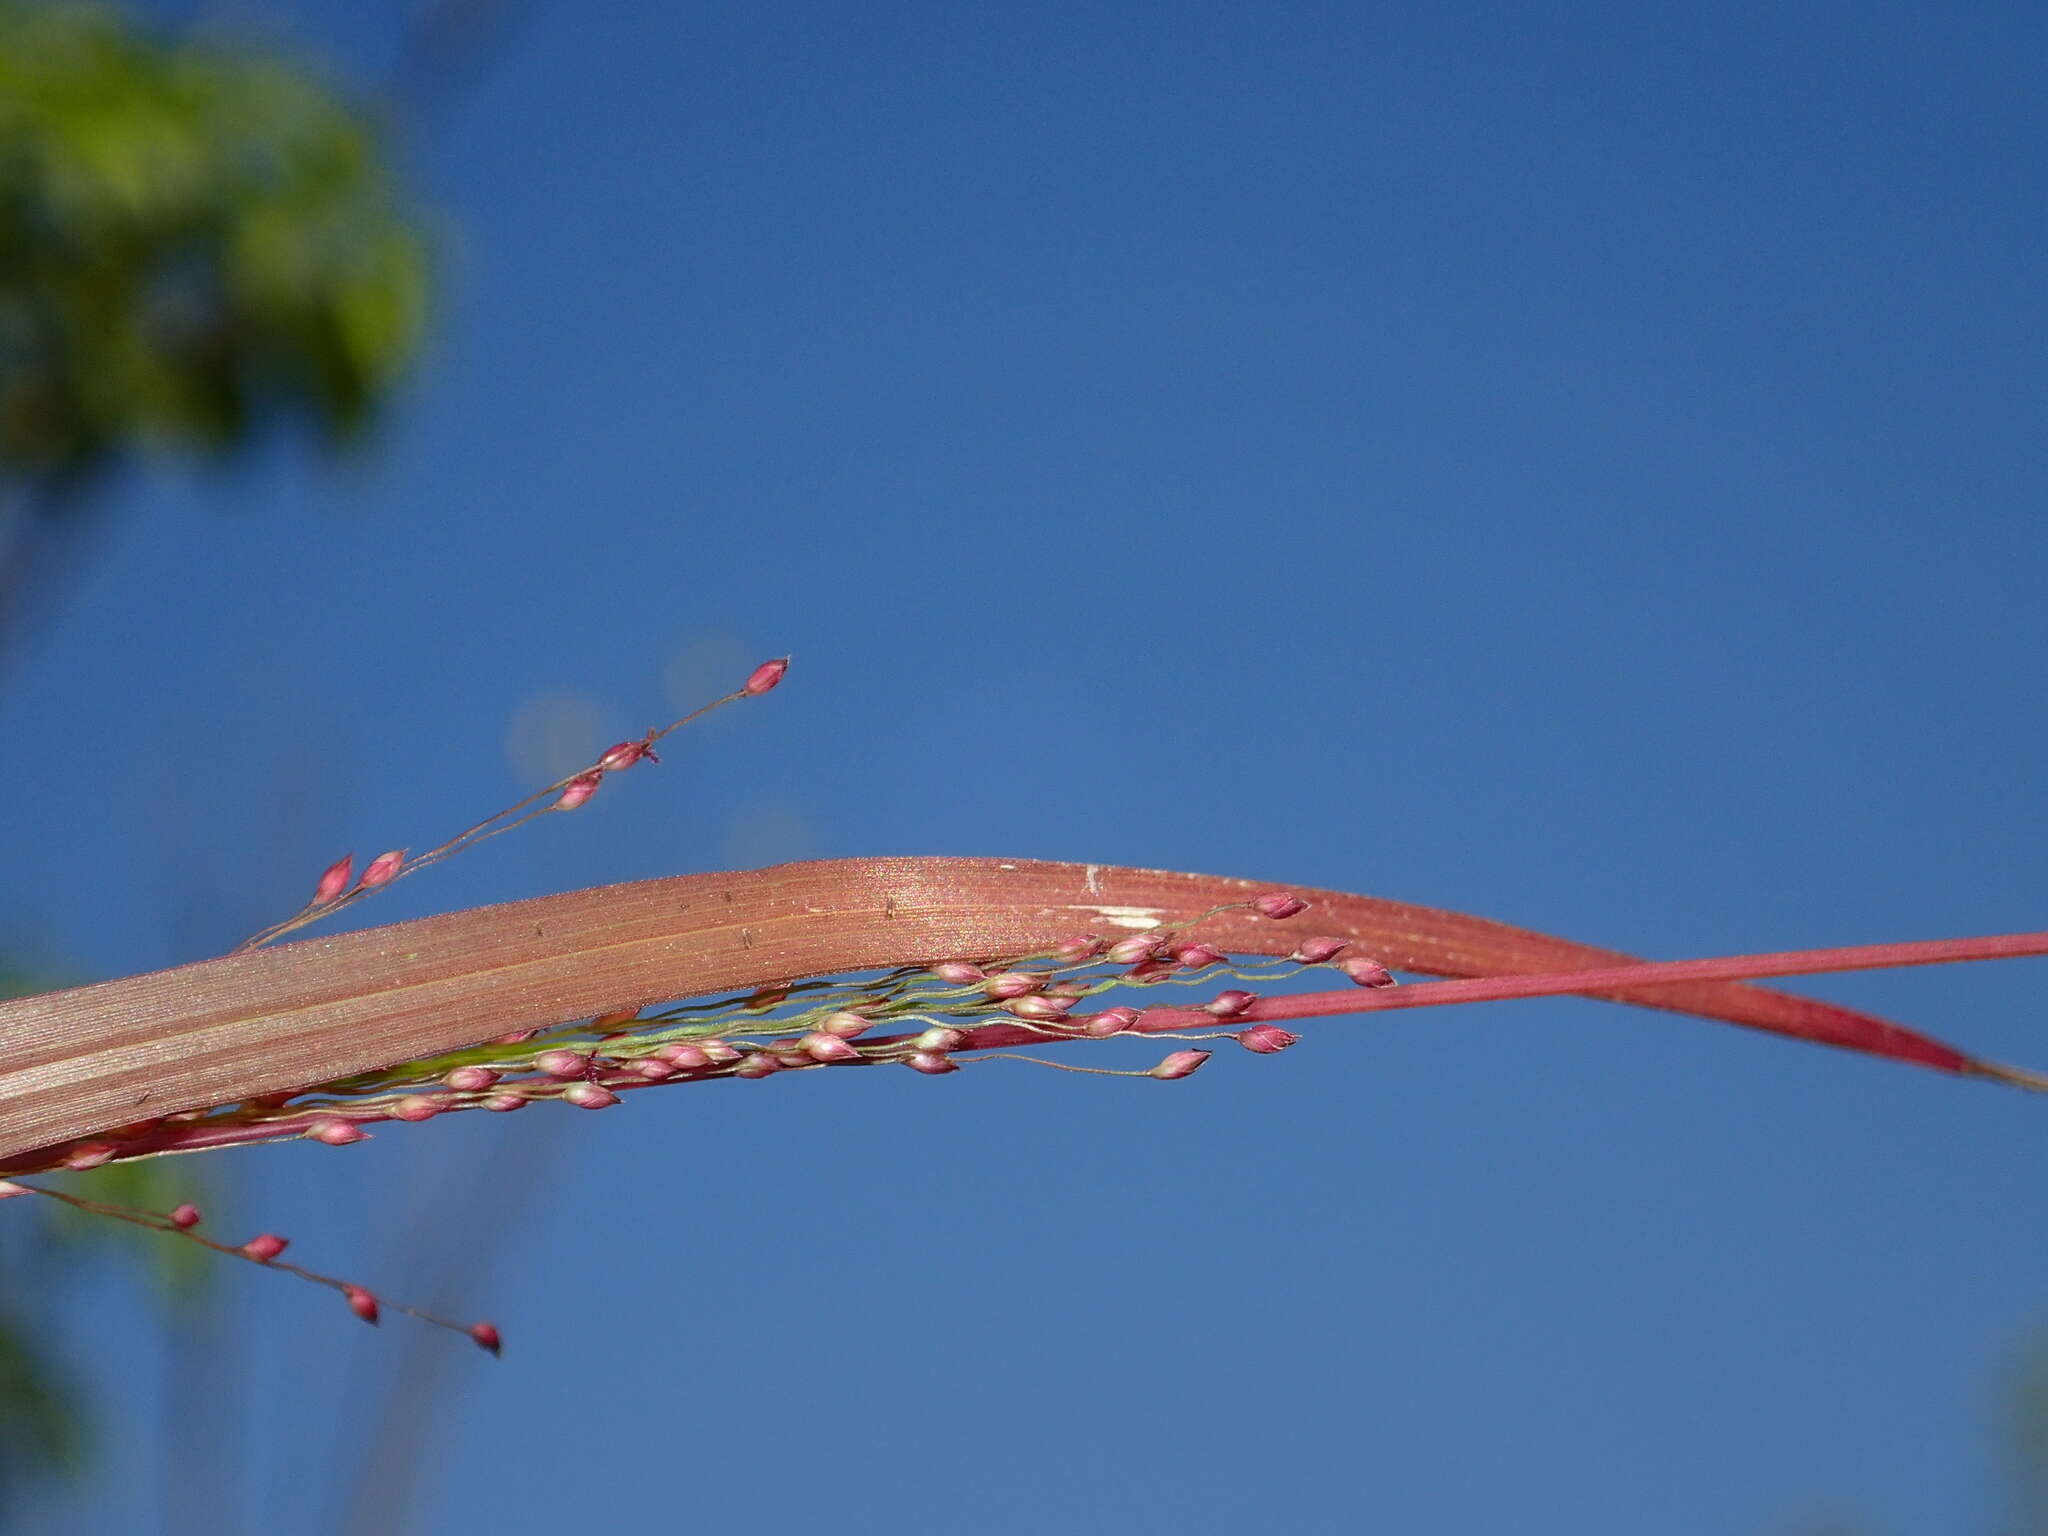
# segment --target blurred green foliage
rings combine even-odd
[[[298,417],[331,442],[359,433],[417,348],[429,296],[429,252],[422,225],[404,210],[373,117],[297,68],[260,54],[156,40],[98,5],[0,0],[0,479],[71,486],[131,446],[169,445],[222,453],[243,445],[267,420]]]

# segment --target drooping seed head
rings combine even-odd
[[[611,1107],[621,1102],[618,1095],[598,1083],[583,1081],[572,1084],[564,1091],[562,1097],[575,1106],[589,1110],[599,1110]]]
[[[490,1087],[499,1080],[500,1074],[488,1068],[476,1065],[466,1065],[452,1069],[441,1079],[448,1088],[460,1092],[476,1092]]]
[[[495,1325],[486,1321],[480,1321],[472,1326],[468,1331],[473,1340],[482,1348],[495,1356],[501,1355],[502,1343],[500,1333]]]
[[[1270,919],[1283,920],[1306,910],[1308,903],[1291,892],[1276,889],[1262,893],[1251,899],[1249,905],[1256,911]]]
[[[758,696],[771,690],[779,684],[788,669],[790,660],[787,656],[764,662],[755,668],[744,683],[741,692],[751,696]]]
[[[539,1053],[533,1061],[537,1069],[552,1076],[565,1079],[582,1077],[589,1059],[585,1054],[564,1049],[552,1049]]]
[[[247,1256],[260,1262],[267,1262],[277,1257],[287,1248],[289,1240],[273,1233],[265,1232],[241,1246],[241,1251]]]
[[[1248,1050],[1261,1054],[1273,1054],[1297,1044],[1301,1037],[1297,1034],[1269,1023],[1259,1023],[1241,1032],[1234,1037]]]
[[[1201,1067],[1212,1053],[1202,1050],[1182,1050],[1171,1053],[1149,1071],[1148,1075],[1161,1080],[1174,1080],[1187,1077]]]
[[[169,1213],[169,1219],[173,1225],[181,1230],[188,1230],[200,1224],[203,1215],[197,1206],[190,1203],[181,1203]]]
[[[391,850],[380,855],[364,869],[359,882],[360,888],[367,890],[387,884],[398,876],[405,862],[405,850]]]
[[[315,1121],[307,1134],[310,1138],[332,1146],[348,1145],[368,1139],[368,1135],[350,1119],[337,1116],[327,1116]]]
[[[1115,1005],[1090,1016],[1082,1026],[1084,1034],[1096,1038],[1107,1038],[1126,1031],[1136,1024],[1139,1018],[1137,1010],[1121,1005]]]
[[[360,1286],[345,1285],[343,1292],[350,1310],[365,1322],[375,1326],[379,1321],[379,1302],[374,1294]]]
[[[414,1094],[401,1097],[391,1106],[389,1113],[392,1118],[411,1123],[421,1123],[436,1117],[445,1107],[444,1102],[435,1096]]]
[[[1319,937],[1306,940],[1296,948],[1289,957],[1293,961],[1305,964],[1320,964],[1331,960],[1348,946],[1348,940],[1331,937]]]
[[[928,1053],[949,1051],[959,1047],[967,1037],[962,1031],[945,1026],[933,1026],[924,1030],[911,1042],[915,1050]]]
[[[847,1040],[837,1035],[821,1031],[814,1031],[801,1037],[800,1044],[803,1050],[811,1059],[823,1063],[844,1063],[862,1060],[860,1051]]]
[[[1396,985],[1396,978],[1385,966],[1374,960],[1364,957],[1348,957],[1337,962],[1337,968],[1358,986],[1369,988],[1382,988]]]
[[[553,809],[564,811],[574,810],[584,804],[595,794],[601,783],[601,773],[593,771],[578,776],[565,785],[554,803]]]
[[[940,1051],[918,1051],[905,1058],[905,1064],[922,1073],[929,1075],[939,1075],[960,1070],[958,1063],[953,1061],[947,1053]]]
[[[942,961],[930,967],[932,974],[951,985],[967,985],[983,981],[987,975],[981,967],[965,961]]]
[[[1242,1013],[1257,999],[1254,993],[1241,989],[1225,989],[1208,1003],[1203,1005],[1203,1010],[1219,1018],[1230,1018]]]
[[[1165,941],[1157,935],[1141,934],[1127,937],[1110,944],[1104,952],[1104,958],[1115,964],[1128,965],[1150,960],[1161,950]]]
[[[319,878],[310,904],[316,906],[324,905],[338,898],[348,887],[353,869],[353,854],[344,856],[326,868]]]

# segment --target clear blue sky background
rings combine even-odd
[[[692,735],[662,768],[389,894],[377,921],[555,889],[796,856],[978,852],[1202,869],[1431,901],[1659,957],[2014,930],[2045,924],[2042,689],[2047,621],[2043,11],[2014,5],[755,4],[543,6],[407,153],[446,224],[446,307],[428,358],[371,456],[339,470],[285,447],[225,478],[173,468],[124,481],[94,557],[0,685],[9,932],[99,976],[200,958],[293,906],[335,853],[430,844],[528,787],[547,725],[597,749],[792,651],[785,689]],[[615,1114],[461,1118],[355,1147],[233,1153],[223,1227],[288,1231],[309,1263],[500,1318],[504,1362],[396,1320],[372,1336],[323,1296],[251,1271],[221,1276],[230,1316],[209,1344],[167,1356],[146,1292],[114,1278],[53,1309],[53,1339],[90,1367],[116,1477],[44,1513],[50,1531],[171,1528],[170,1500],[218,1531],[338,1532],[377,1417],[411,1402],[431,1427],[413,1529],[1169,1533],[1334,1531],[1795,1532],[1844,1511],[1887,1533],[1988,1531],[1998,1515],[2002,1382],[2048,1304],[2043,1101],[1716,1026],[1566,999],[1325,1024],[1285,1057],[1227,1056],[1173,1087],[994,1066],[939,1080],[881,1071],[638,1095]],[[2000,1057],[2048,1065],[2041,961],[1806,983]],[[263,12],[271,31],[365,82],[387,66],[397,8]],[[198,1354],[234,1448],[181,1452],[164,1433],[163,1382]],[[482,1232],[499,1246],[486,1273],[436,1278]]]

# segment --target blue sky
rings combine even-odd
[[[375,921],[584,885],[801,856],[973,852],[1201,869],[1439,903],[1657,957],[2041,928],[2045,468],[2042,13],[2031,7],[761,4],[535,8],[469,90],[407,144],[414,181],[443,219],[445,304],[428,356],[369,456],[337,466],[282,444],[226,476],[169,464],[126,476],[65,603],[0,678],[0,773],[14,790],[0,928],[96,976],[199,959],[292,907],[336,853],[431,844],[547,776],[550,734],[599,750],[791,651],[790,681],[591,804],[390,892]],[[170,1528],[166,1488],[221,1530],[339,1530],[378,1416],[411,1402],[434,1432],[409,1507],[420,1531],[695,1530],[1799,1532],[1842,1512],[1894,1533],[1991,1529],[1998,1511],[2002,1381],[2048,1307],[2039,1189],[2048,1103],[1702,1023],[1560,999],[1325,1023],[1285,1057],[1231,1056],[1173,1087],[994,1066],[938,1080],[882,1071],[639,1095],[617,1114],[457,1118],[353,1147],[232,1153],[224,1225],[288,1231],[309,1263],[500,1319],[502,1364],[396,1321],[372,1336],[322,1296],[254,1272],[223,1275],[224,1332],[169,1354],[141,1288],[111,1278],[51,1314],[109,1417],[112,1479],[47,1513],[49,1530]],[[2048,1066],[2040,960],[1802,982],[2000,1058]],[[269,30],[359,81],[379,77],[399,16],[264,10]],[[164,1435],[163,1382],[205,1357],[233,1448],[213,1457]],[[489,1239],[495,1262],[443,1284],[450,1250]]]

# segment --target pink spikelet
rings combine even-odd
[[[169,1219],[173,1226],[181,1230],[188,1230],[199,1225],[203,1215],[197,1206],[190,1203],[181,1203],[169,1213]]]
[[[564,811],[577,809],[595,794],[601,783],[601,772],[591,771],[580,775],[569,782],[563,789],[554,804],[554,809]]]
[[[1201,1050],[1183,1050],[1170,1053],[1159,1063],[1146,1074],[1161,1080],[1177,1080],[1191,1075],[1207,1061],[1212,1053]]]
[[[284,1252],[290,1240],[272,1233],[263,1233],[243,1245],[241,1251],[248,1257],[259,1262],[266,1262],[276,1258]]]
[[[1306,910],[1308,903],[1292,893],[1284,890],[1271,890],[1254,897],[1249,904],[1256,911],[1270,919],[1283,920]]]
[[[359,884],[360,889],[369,890],[389,883],[398,876],[404,864],[406,855],[404,850],[391,850],[380,855],[364,868]]]
[[[366,1289],[352,1284],[343,1286],[343,1294],[351,1311],[364,1322],[375,1326],[380,1321],[380,1307],[377,1297]]]
[[[1235,1036],[1239,1043],[1248,1050],[1261,1054],[1273,1054],[1297,1044],[1301,1038],[1298,1034],[1272,1024],[1262,1023],[1248,1028]]]
[[[751,696],[758,696],[772,690],[781,682],[789,667],[789,657],[782,657],[762,663],[754,669],[742,687],[742,693]]]
[[[479,1347],[496,1357],[502,1353],[502,1341],[499,1329],[493,1324],[487,1321],[479,1321],[466,1330]]]
[[[353,870],[353,854],[344,856],[326,868],[319,878],[310,905],[323,906],[335,900],[348,888]]]

